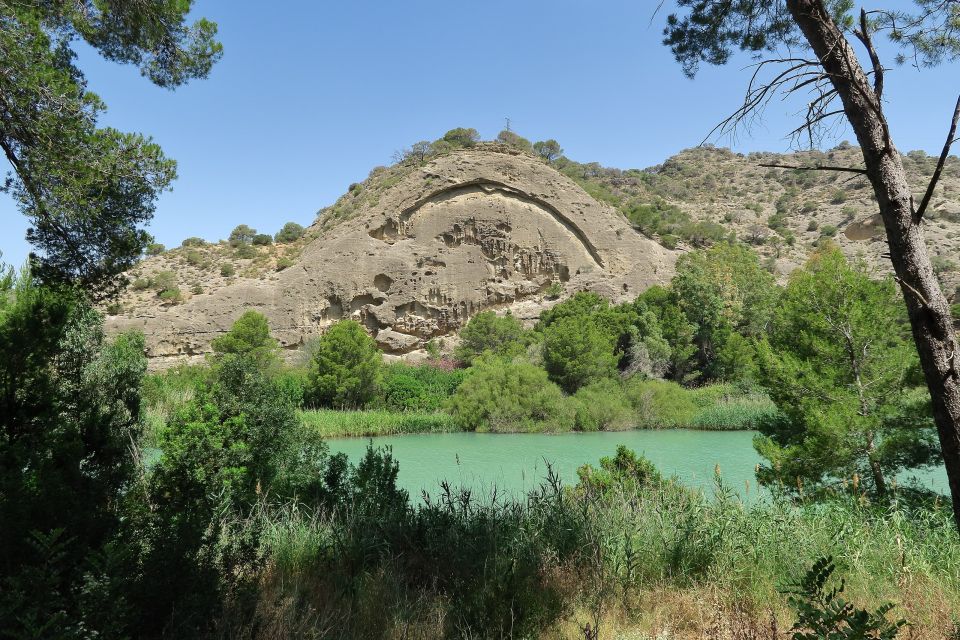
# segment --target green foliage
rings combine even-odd
[[[646,489],[659,486],[665,481],[655,465],[643,456],[639,456],[633,451],[622,445],[618,445],[615,457],[602,457],[599,462],[599,469],[595,469],[591,464],[582,465],[577,471],[578,479],[577,490],[600,495],[619,493],[635,494]]]
[[[471,431],[522,431],[569,430],[573,425],[573,409],[566,401],[558,387],[550,381],[543,370],[525,362],[507,362],[495,359],[481,360],[475,364],[450,401],[449,411],[460,428]]]
[[[275,267],[277,271],[281,271],[290,267],[295,264],[294,260],[288,257],[281,257],[277,259]]]
[[[241,244],[236,247],[235,256],[240,259],[251,259],[255,258],[260,254],[252,244]]]
[[[544,296],[550,300],[554,300],[560,297],[564,291],[564,286],[560,281],[554,280],[548,285],[544,291]]]
[[[194,247],[201,247],[207,244],[205,240],[199,237],[189,237],[182,241],[181,246],[185,248]]]
[[[151,283],[150,279],[146,278],[138,278],[133,281],[132,286],[133,290],[138,291],[146,290],[151,287]]]
[[[563,150],[560,145],[556,140],[550,139],[548,140],[535,142],[532,147],[534,152],[539,156],[548,162],[552,162],[558,158],[563,154]]]
[[[763,425],[755,447],[769,461],[758,476],[765,483],[781,483],[796,491],[801,485],[812,491],[859,476],[870,490],[881,496],[887,493],[887,480],[900,470],[936,462],[938,450],[929,411],[921,405],[907,411],[910,396],[906,393],[909,371],[916,367],[917,355],[910,337],[902,302],[891,280],[871,281],[862,264],[849,265],[838,248],[829,247],[814,255],[806,267],[793,273],[774,316],[768,337],[759,342],[760,381],[784,415],[784,420]]]
[[[474,316],[460,332],[460,343],[454,351],[454,357],[469,366],[476,358],[485,353],[508,357],[521,354],[525,348],[524,331],[520,323],[509,313],[504,316],[498,316],[492,311],[483,311]]]
[[[507,145],[524,151],[531,152],[534,150],[530,141],[514,132],[509,130],[502,130],[497,137],[497,141]]]
[[[300,415],[301,420],[305,426],[323,437],[372,437],[401,434],[454,432],[459,430],[452,417],[447,413],[429,411],[362,410],[352,411],[321,409],[303,411]]]
[[[159,299],[164,303],[173,304],[177,304],[183,301],[183,296],[181,290],[176,287],[161,290],[158,294]]]
[[[272,244],[273,240],[269,234],[263,234],[259,233],[252,236],[251,243],[256,246],[266,246]]]
[[[186,262],[192,266],[199,266],[204,262],[203,256],[200,252],[194,249],[191,249],[186,252],[185,258]]]
[[[257,233],[256,229],[254,229],[245,224],[242,224],[235,227],[231,232],[228,241],[231,247],[238,247],[242,245],[250,244]]]
[[[610,335],[593,323],[585,323],[576,316],[562,317],[546,326],[543,333],[543,355],[544,367],[550,378],[568,393],[573,393],[588,383],[615,376],[617,372],[617,357],[614,352],[615,344]]]
[[[893,608],[893,604],[884,604],[873,612],[858,608],[843,598],[844,584],[841,579],[839,586],[828,588],[828,582],[836,569],[831,556],[817,560],[792,592],[790,603],[798,612],[798,618],[791,630],[793,640],[818,640],[826,638],[832,640],[859,640],[863,639],[894,640],[907,622],[903,618],[890,623],[886,616]]]
[[[229,331],[213,339],[210,343],[216,358],[221,359],[228,354],[250,358],[262,367],[268,367],[277,363],[279,358],[277,341],[271,337],[267,317],[255,311],[247,310],[234,323]]]
[[[585,431],[609,431],[624,430],[634,427],[635,414],[620,385],[617,381],[608,379],[591,383],[579,389],[572,398],[575,409],[575,425],[578,430]]]
[[[305,231],[303,226],[294,222],[286,222],[281,230],[276,233],[274,237],[275,242],[280,243],[288,243],[297,241],[302,237]]]
[[[226,277],[231,277],[235,275],[236,271],[235,266],[231,263],[226,263],[221,266],[220,271],[221,276]]]
[[[697,346],[698,369],[711,378],[733,380],[741,377],[741,366],[747,359],[744,354],[746,344],[728,345],[727,342],[735,337],[752,338],[765,332],[775,305],[777,291],[772,275],[763,269],[756,254],[742,245],[722,243],[706,251],[686,254],[677,261],[677,273],[671,284],[677,302],[690,324],[695,327],[694,342]],[[717,358],[725,349],[729,350],[723,358]]]
[[[145,253],[149,256],[154,256],[162,254],[167,250],[164,244],[158,243],[151,243],[146,246]]]
[[[136,64],[154,84],[173,88],[193,78],[205,77],[222,52],[215,39],[216,25],[201,18],[191,25],[185,22],[191,3],[170,3],[148,9],[139,4],[80,2],[72,3],[5,3],[0,24],[0,95],[6,96],[0,140],[13,170],[4,190],[9,192],[30,223],[26,238],[38,250],[31,259],[36,277],[48,282],[76,281],[101,298],[111,295],[121,283],[120,273],[134,266],[152,239],[141,227],[151,219],[157,197],[175,179],[175,166],[148,137],[96,126],[105,105],[97,95],[89,91],[72,46],[81,40],[108,60]]]
[[[106,633],[123,624],[126,604],[96,561],[117,555],[111,545],[123,522],[119,497],[136,479],[136,468],[128,447],[138,439],[142,425],[139,387],[145,370],[144,341],[141,334],[121,334],[109,341],[104,338],[101,316],[72,290],[57,290],[38,285],[25,273],[14,283],[7,281],[0,290],[0,523],[0,612],[4,636],[81,638],[80,630]],[[104,599],[101,611],[89,608],[98,599]]]
[[[444,407],[448,399],[454,394],[466,375],[466,370],[458,369],[447,371],[431,365],[413,366],[401,363],[395,363],[384,367],[382,382],[380,386],[378,404],[393,411],[439,411]]]
[[[833,237],[837,234],[838,230],[835,225],[824,225],[821,229],[821,236],[829,238]]]
[[[459,127],[450,130],[443,135],[442,141],[454,147],[471,147],[475,145],[480,138],[479,134],[476,129]]]
[[[175,272],[167,270],[158,272],[150,279],[151,287],[155,290],[159,292],[172,289],[177,286],[177,276]]]
[[[659,380],[645,380],[633,378],[625,385],[625,393],[635,412],[638,428],[674,428],[690,426],[697,412],[697,406],[689,392],[675,382]]]
[[[373,339],[369,337],[361,325],[350,319],[334,323],[320,338],[314,347],[311,359],[308,383],[305,393],[305,400],[311,407],[361,408],[373,399],[381,382],[382,357]]]
[[[666,372],[671,379],[682,382],[698,376],[696,357],[698,350],[693,341],[697,327],[688,320],[675,291],[659,286],[652,286],[645,291],[637,298],[637,303],[655,315],[662,336],[670,348],[668,368]]]

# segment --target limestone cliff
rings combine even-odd
[[[340,318],[354,318],[363,324],[387,353],[406,354],[422,348],[431,338],[451,334],[483,308],[510,309],[524,318],[534,318],[547,302],[544,291],[559,282],[565,291],[593,290],[615,300],[633,298],[648,285],[669,281],[676,254],[637,232],[617,210],[592,198],[573,181],[538,159],[505,147],[484,145],[455,151],[380,181],[354,188],[370,192],[350,206],[349,215],[332,225],[330,211],[308,230],[308,238],[293,259],[287,257],[282,271],[262,270],[254,277],[217,276],[216,268],[200,249],[188,265],[165,255],[146,260],[133,275],[147,275],[169,268],[185,279],[192,272],[211,272],[181,304],[162,304],[148,293],[131,291],[123,302],[124,312],[106,318],[109,331],[137,328],[145,332],[152,366],[161,366],[207,353],[211,340],[226,330],[248,308],[266,314],[274,334],[285,348],[296,349]]]

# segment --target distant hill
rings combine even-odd
[[[485,308],[506,309],[527,320],[572,292],[589,288],[615,300],[632,298],[650,284],[668,282],[679,253],[731,238],[753,245],[770,270],[782,277],[803,263],[817,244],[831,238],[850,256],[862,256],[878,273],[889,270],[883,231],[869,184],[857,174],[764,168],[761,164],[812,166],[816,164],[859,166],[859,151],[847,144],[828,152],[735,154],[725,149],[705,147],[684,151],[655,167],[639,170],[613,169],[560,157],[549,161],[534,154],[522,137],[518,144],[483,143],[406,157],[393,166],[375,168],[364,182],[355,184],[331,206],[323,209],[301,236],[267,244],[267,236],[209,243],[195,238],[143,261],[129,275],[134,285],[108,309],[108,328],[115,331],[135,327],[145,331],[153,367],[202,356],[212,340],[248,307],[265,312],[283,346],[294,351],[336,319],[352,317],[364,324],[386,352],[399,355],[420,351],[430,339],[451,335],[475,313]],[[937,269],[952,299],[960,299],[960,159],[950,158],[926,219],[926,232]],[[922,194],[936,159],[912,151],[904,159],[912,184]]]

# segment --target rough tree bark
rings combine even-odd
[[[911,326],[932,401],[934,416],[950,486],[955,522],[960,529],[960,379],[955,362],[957,341],[949,306],[935,276],[925,243],[922,227],[922,208],[916,209],[900,156],[891,139],[881,102],[883,71],[865,28],[859,35],[870,53],[875,83],[871,85],[852,48],[820,0],[786,0],[788,9],[810,45],[841,99],[845,114],[860,144],[868,176],[878,201],[887,236],[891,261],[907,305]]]

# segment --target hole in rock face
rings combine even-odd
[[[388,292],[394,280],[385,274],[382,273],[375,276],[374,280],[374,284],[379,291],[384,292]]]
[[[390,219],[383,226],[373,229],[368,232],[371,237],[391,244],[396,241],[399,236],[399,228],[397,224],[394,220]]]
[[[350,309],[352,313],[359,310],[366,305],[373,305],[377,304],[377,300],[370,294],[364,294],[354,297],[350,304]]]
[[[328,301],[328,308],[323,312],[324,318],[332,320],[340,320],[343,316],[343,308],[342,304],[338,298],[331,297],[327,299]]]

